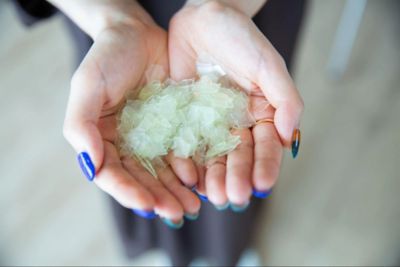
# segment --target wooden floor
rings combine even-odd
[[[326,73],[327,60],[344,1],[311,1],[295,68],[295,80],[305,99],[306,107],[302,124],[303,139],[299,159],[293,160],[286,154],[280,179],[264,215],[256,245],[267,265],[387,265],[400,263],[400,36],[400,2],[395,0],[368,1],[365,14],[346,74],[341,81],[332,81]],[[59,17],[29,29],[24,28],[18,21],[10,4],[3,0],[0,4],[0,148],[2,152],[0,158],[0,264],[15,265],[85,265],[159,264],[166,262],[163,256],[155,250],[131,262],[126,261],[123,257],[116,239],[108,205],[102,193],[84,179],[78,169],[73,151],[62,137],[61,130],[68,92],[69,82],[74,63],[73,47]]]

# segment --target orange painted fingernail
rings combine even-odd
[[[299,129],[295,129],[293,132],[292,141],[291,148],[292,146],[292,157],[295,158],[297,157],[299,149],[301,138],[301,134]]]

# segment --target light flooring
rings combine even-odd
[[[303,136],[299,158],[293,161],[286,152],[279,182],[264,212],[255,246],[262,256],[264,264],[273,265],[383,265],[400,264],[400,37],[400,2],[395,0],[368,1],[367,6],[346,73],[340,81],[330,80],[326,67],[336,29],[345,1],[325,1],[311,1],[296,60],[295,80],[304,98],[306,107],[301,127]],[[57,17],[31,28],[23,28],[9,2],[0,0],[0,152],[0,265],[155,265],[167,262],[161,253],[152,251],[133,261],[125,261],[116,238],[107,200],[98,189],[83,178],[75,161],[75,154],[63,138],[61,132],[70,79],[73,69],[74,51],[61,19]]]

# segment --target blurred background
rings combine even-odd
[[[297,52],[294,76],[304,98],[306,107],[302,124],[303,139],[299,158],[294,160],[286,153],[279,182],[263,213],[254,247],[261,254],[263,265],[400,265],[400,33],[400,0],[366,1],[332,1],[310,1]],[[168,262],[160,251],[150,251],[131,262],[124,258],[116,236],[108,201],[98,189],[85,181],[75,161],[75,153],[62,137],[62,124],[69,88],[69,81],[75,65],[73,45],[59,16],[28,29],[20,23],[9,1],[0,0],[0,116],[1,120],[0,141],[0,217],[0,265],[156,265]]]

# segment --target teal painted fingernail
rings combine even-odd
[[[230,203],[228,202],[222,205],[214,205],[217,210],[222,211],[227,209],[230,205]]]
[[[178,229],[182,228],[183,224],[184,224],[184,220],[183,219],[179,222],[178,223],[174,223],[172,220],[164,218],[160,219],[169,227],[172,229]]]
[[[292,140],[292,145],[291,143],[292,151],[292,157],[295,158],[297,157],[300,145],[301,138],[301,134],[299,129],[295,129],[293,133]]]
[[[248,207],[249,206],[249,202],[243,205],[236,205],[232,203],[230,204],[231,210],[238,213],[241,212],[245,211]]]
[[[193,221],[198,219],[199,215],[199,213],[193,214],[185,213],[184,217],[189,220]]]

